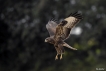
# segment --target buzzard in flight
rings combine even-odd
[[[70,46],[65,42],[64,41],[70,36],[70,32],[73,27],[82,19],[82,15],[77,12],[73,13],[72,13],[68,16],[70,17],[68,17],[63,20],[58,24],[54,21],[52,20],[50,20],[46,26],[47,29],[50,35],[50,37],[48,37],[45,39],[45,43],[46,42],[53,44],[57,52],[57,54],[55,58],[55,60],[58,59],[58,55],[61,55],[60,58],[61,59],[62,59],[62,54],[64,53],[64,49],[63,46],[67,47],[73,50],[77,50],[77,49]]]

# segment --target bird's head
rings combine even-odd
[[[50,36],[49,38],[48,36],[45,40],[45,42],[50,42],[51,40]]]
[[[49,37],[48,36],[45,40],[45,42],[52,43],[54,42],[53,38]]]

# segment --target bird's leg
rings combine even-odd
[[[55,58],[56,61],[58,58],[58,53]]]
[[[77,49],[70,46],[66,43],[64,42],[63,46],[70,48],[70,49],[77,50]]]
[[[62,55],[61,53],[60,60],[62,59]]]

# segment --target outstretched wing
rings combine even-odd
[[[55,38],[61,37],[63,41],[64,40],[67,39],[69,37],[71,29],[82,19],[82,15],[80,14],[77,13],[79,12],[74,12],[76,13],[71,13],[69,17],[64,19],[62,22],[59,22],[61,23],[57,25],[56,30]]]
[[[51,20],[50,22],[49,20],[46,26],[47,29],[51,37],[52,36],[55,34],[56,30],[57,23],[55,21]]]

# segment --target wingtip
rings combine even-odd
[[[50,22],[50,21],[58,23],[58,20],[53,18],[51,18],[51,20],[50,18],[48,22]]]
[[[72,16],[79,19],[83,19],[83,18],[81,13],[78,13],[78,11],[75,12],[70,14],[69,16]]]

